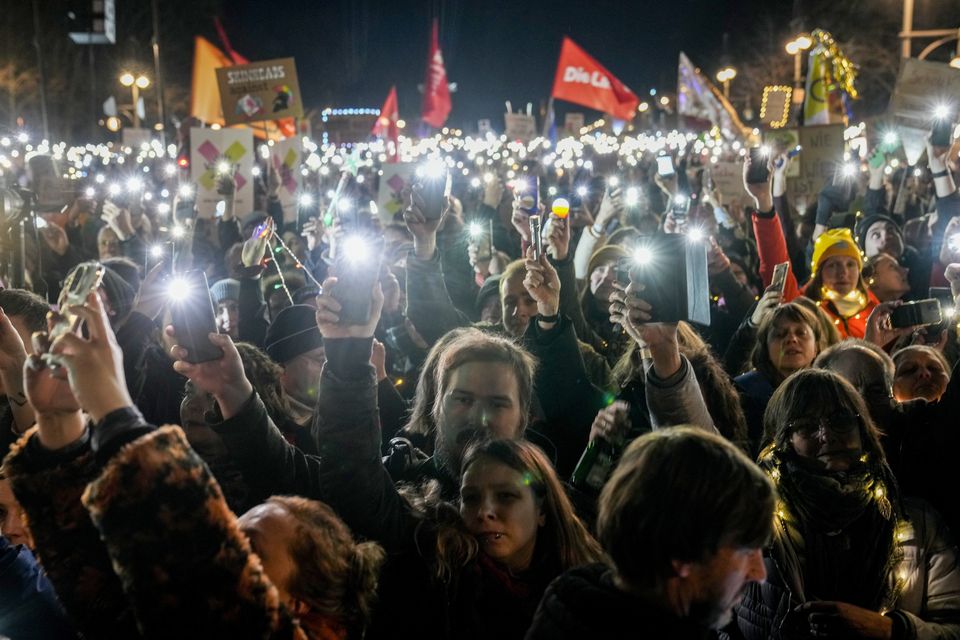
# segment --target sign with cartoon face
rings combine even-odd
[[[294,58],[285,58],[218,68],[216,72],[224,118],[227,125],[244,124],[253,122],[303,116],[303,107]]]

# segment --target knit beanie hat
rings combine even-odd
[[[479,313],[482,309],[486,300],[492,296],[499,296],[499,289],[501,281],[501,274],[497,274],[487,277],[480,288],[476,298],[476,308]]]
[[[323,345],[322,338],[317,325],[314,307],[307,305],[294,305],[281,310],[268,328],[265,338],[265,352],[277,363],[283,365],[296,357]]]
[[[606,245],[596,250],[590,258],[587,271],[587,278],[598,267],[606,263],[612,263],[615,265],[621,257],[626,257],[629,255],[626,249],[618,245]]]
[[[903,237],[902,230],[896,221],[888,215],[880,214],[871,214],[861,219],[856,226],[856,234],[860,247],[866,247],[865,239],[871,226],[878,222],[883,222],[891,224],[895,230],[900,236],[902,241]]]
[[[109,302],[111,308],[114,313],[114,322],[124,318],[132,311],[137,293],[117,272],[110,268],[105,268],[103,277],[101,287]]]
[[[812,260],[812,273],[816,274],[821,264],[828,258],[838,256],[848,256],[855,259],[861,269],[863,259],[859,248],[849,228],[828,229],[815,240]]]
[[[225,300],[231,300],[238,301],[240,293],[240,281],[230,278],[225,278],[214,283],[210,288],[210,292],[214,305],[218,304]]]

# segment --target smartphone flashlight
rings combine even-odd
[[[117,196],[121,191],[121,186],[115,183],[112,183],[108,185],[107,191],[109,196]]]
[[[85,197],[93,199],[96,195],[96,190],[92,187],[87,187],[85,190]]]
[[[192,186],[188,184],[183,184],[179,186],[178,191],[179,197],[183,199],[189,199],[193,197],[194,193]]]
[[[218,173],[223,174],[228,174],[230,171],[230,164],[224,161],[220,161],[222,162],[217,163],[216,168]]]
[[[634,263],[640,266],[644,266],[651,263],[653,261],[654,257],[652,250],[647,247],[641,246],[634,249],[632,256]]]
[[[635,206],[638,204],[640,195],[638,187],[627,187],[625,195],[625,204],[628,206]]]
[[[699,242],[703,240],[706,236],[702,228],[698,227],[691,227],[687,233],[688,240],[692,242]]]
[[[128,192],[132,193],[136,193],[140,191],[143,187],[143,183],[141,179],[135,177],[129,178],[126,183],[126,188]]]
[[[183,238],[185,234],[185,230],[183,226],[179,225],[174,225],[171,230],[171,236],[176,239]]]
[[[176,165],[172,163],[168,163],[164,168],[164,172],[166,176],[171,177],[175,175],[177,170]]]
[[[166,290],[167,297],[175,301],[182,301],[186,299],[189,294],[190,289],[190,285],[188,281],[181,277],[173,277],[167,285]]]
[[[576,188],[576,194],[582,198],[587,196],[588,194],[588,188],[585,186],[581,185]]]
[[[896,143],[898,139],[897,134],[891,131],[884,134],[883,137],[883,142],[887,145],[892,145]]]
[[[471,188],[476,189],[480,188],[480,187],[482,183],[480,179],[481,178],[475,177],[471,179],[470,184]]]
[[[608,187],[612,188],[616,188],[619,184],[619,178],[616,176],[610,176],[607,181],[607,183]]]
[[[47,221],[43,217],[37,216],[36,219],[36,228],[38,229],[42,229],[47,227],[48,225]]]
[[[367,243],[363,237],[355,235],[345,237],[342,244],[342,249],[337,249],[343,251],[343,256],[350,262],[356,264],[363,263],[368,260],[370,252]]]
[[[312,195],[309,193],[301,193],[298,198],[298,202],[299,206],[303,208],[307,208],[312,206],[314,202]]]
[[[482,235],[483,231],[483,227],[480,223],[474,222],[468,226],[468,233],[470,237],[474,239],[478,238]]]
[[[261,175],[261,171],[259,167],[258,166],[254,166],[253,168],[252,166],[251,172],[254,177],[258,177]]]
[[[934,118],[940,120],[946,119],[950,114],[950,110],[948,106],[943,104],[935,106],[933,112]]]
[[[159,244],[155,244],[150,249],[150,256],[155,259],[160,259],[163,255],[163,249],[164,251],[163,245]]]
[[[842,173],[843,177],[847,178],[851,178],[855,175],[857,171],[857,167],[852,163],[845,163],[842,168]]]
[[[674,203],[679,206],[683,206],[686,202],[686,198],[683,194],[678,194],[674,196]]]

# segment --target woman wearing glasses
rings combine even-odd
[[[960,638],[960,573],[956,550],[939,516],[925,504],[902,499],[879,442],[878,433],[860,396],[849,383],[828,370],[805,369],[788,378],[774,393],[763,417],[767,443],[760,455],[759,463],[777,486],[779,500],[776,511],[773,538],[766,555],[768,582],[750,586],[737,612],[737,623],[730,633],[750,640],[764,638]]]

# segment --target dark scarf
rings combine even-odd
[[[889,576],[900,555],[895,539],[897,512],[893,485],[884,462],[870,462],[872,455],[846,472],[827,472],[793,453],[769,449],[759,462],[776,483],[780,499],[773,555],[787,582],[801,601],[833,599],[876,611],[888,606],[895,596],[890,589]]]

